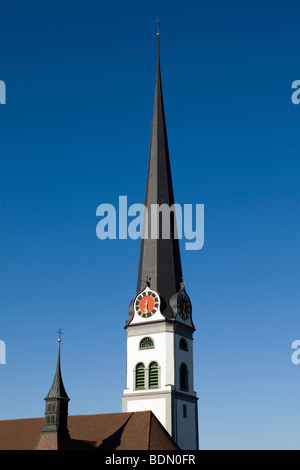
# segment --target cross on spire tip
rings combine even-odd
[[[158,27],[157,32],[157,37],[161,36],[160,35],[159,29],[161,25],[160,26],[159,20],[159,16],[156,20],[157,26]]]
[[[59,328],[58,332],[57,330],[58,336],[58,341],[60,344],[61,340],[61,337],[63,333],[61,328]]]

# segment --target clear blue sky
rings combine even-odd
[[[205,245],[201,251],[182,251],[183,272],[192,302],[195,327],[195,386],[199,399],[200,447],[204,449],[300,449],[300,367],[291,363],[291,343],[300,337],[299,294],[299,208],[300,107],[291,103],[291,83],[300,77],[300,52],[299,1],[246,1],[186,2],[22,1],[3,2],[0,20],[0,79],[7,83],[7,104],[0,107],[0,175],[1,259],[0,337],[7,345],[7,364],[0,366],[0,419],[36,417],[44,415],[44,400],[54,377],[57,355],[57,329],[63,328],[62,369],[66,390],[70,397],[69,414],[121,412],[121,395],[125,385],[126,340],[124,328],[129,302],[135,293],[140,241],[124,240],[100,241],[96,236],[96,207],[102,203],[117,203],[119,195],[127,195],[129,204],[144,201],[156,64],[156,16],[160,16],[162,78],[175,196],[177,203],[205,204]]]

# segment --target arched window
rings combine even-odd
[[[136,385],[136,389],[144,389],[145,387],[145,369],[144,364],[140,363],[136,365],[136,381],[135,379]]]
[[[158,388],[159,384],[158,375],[158,366],[157,362],[151,362],[149,366],[149,388]]]
[[[185,351],[188,351],[188,346],[187,341],[183,338],[181,338],[179,344],[179,348]]]
[[[50,416],[47,416],[46,419],[46,423],[50,423]]]
[[[188,391],[188,369],[185,363],[182,363],[180,366],[180,389],[184,391]]]
[[[54,423],[54,416],[51,416],[51,423]]]
[[[140,349],[154,348],[154,343],[153,339],[149,337],[144,337],[140,342]]]

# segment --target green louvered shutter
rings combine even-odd
[[[158,365],[156,362],[152,362],[149,367],[149,388],[158,388]]]
[[[140,343],[140,349],[153,348],[154,346],[154,342],[151,337],[146,337],[142,339]]]
[[[136,388],[138,389],[145,388],[145,374],[144,365],[141,363],[139,363],[136,367]]]

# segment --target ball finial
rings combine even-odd
[[[159,37],[160,36],[159,27],[160,29],[159,16],[156,20],[157,26],[157,36]]]
[[[58,336],[58,341],[60,344],[61,340],[61,337],[63,333],[60,327],[58,331],[57,330]]]

